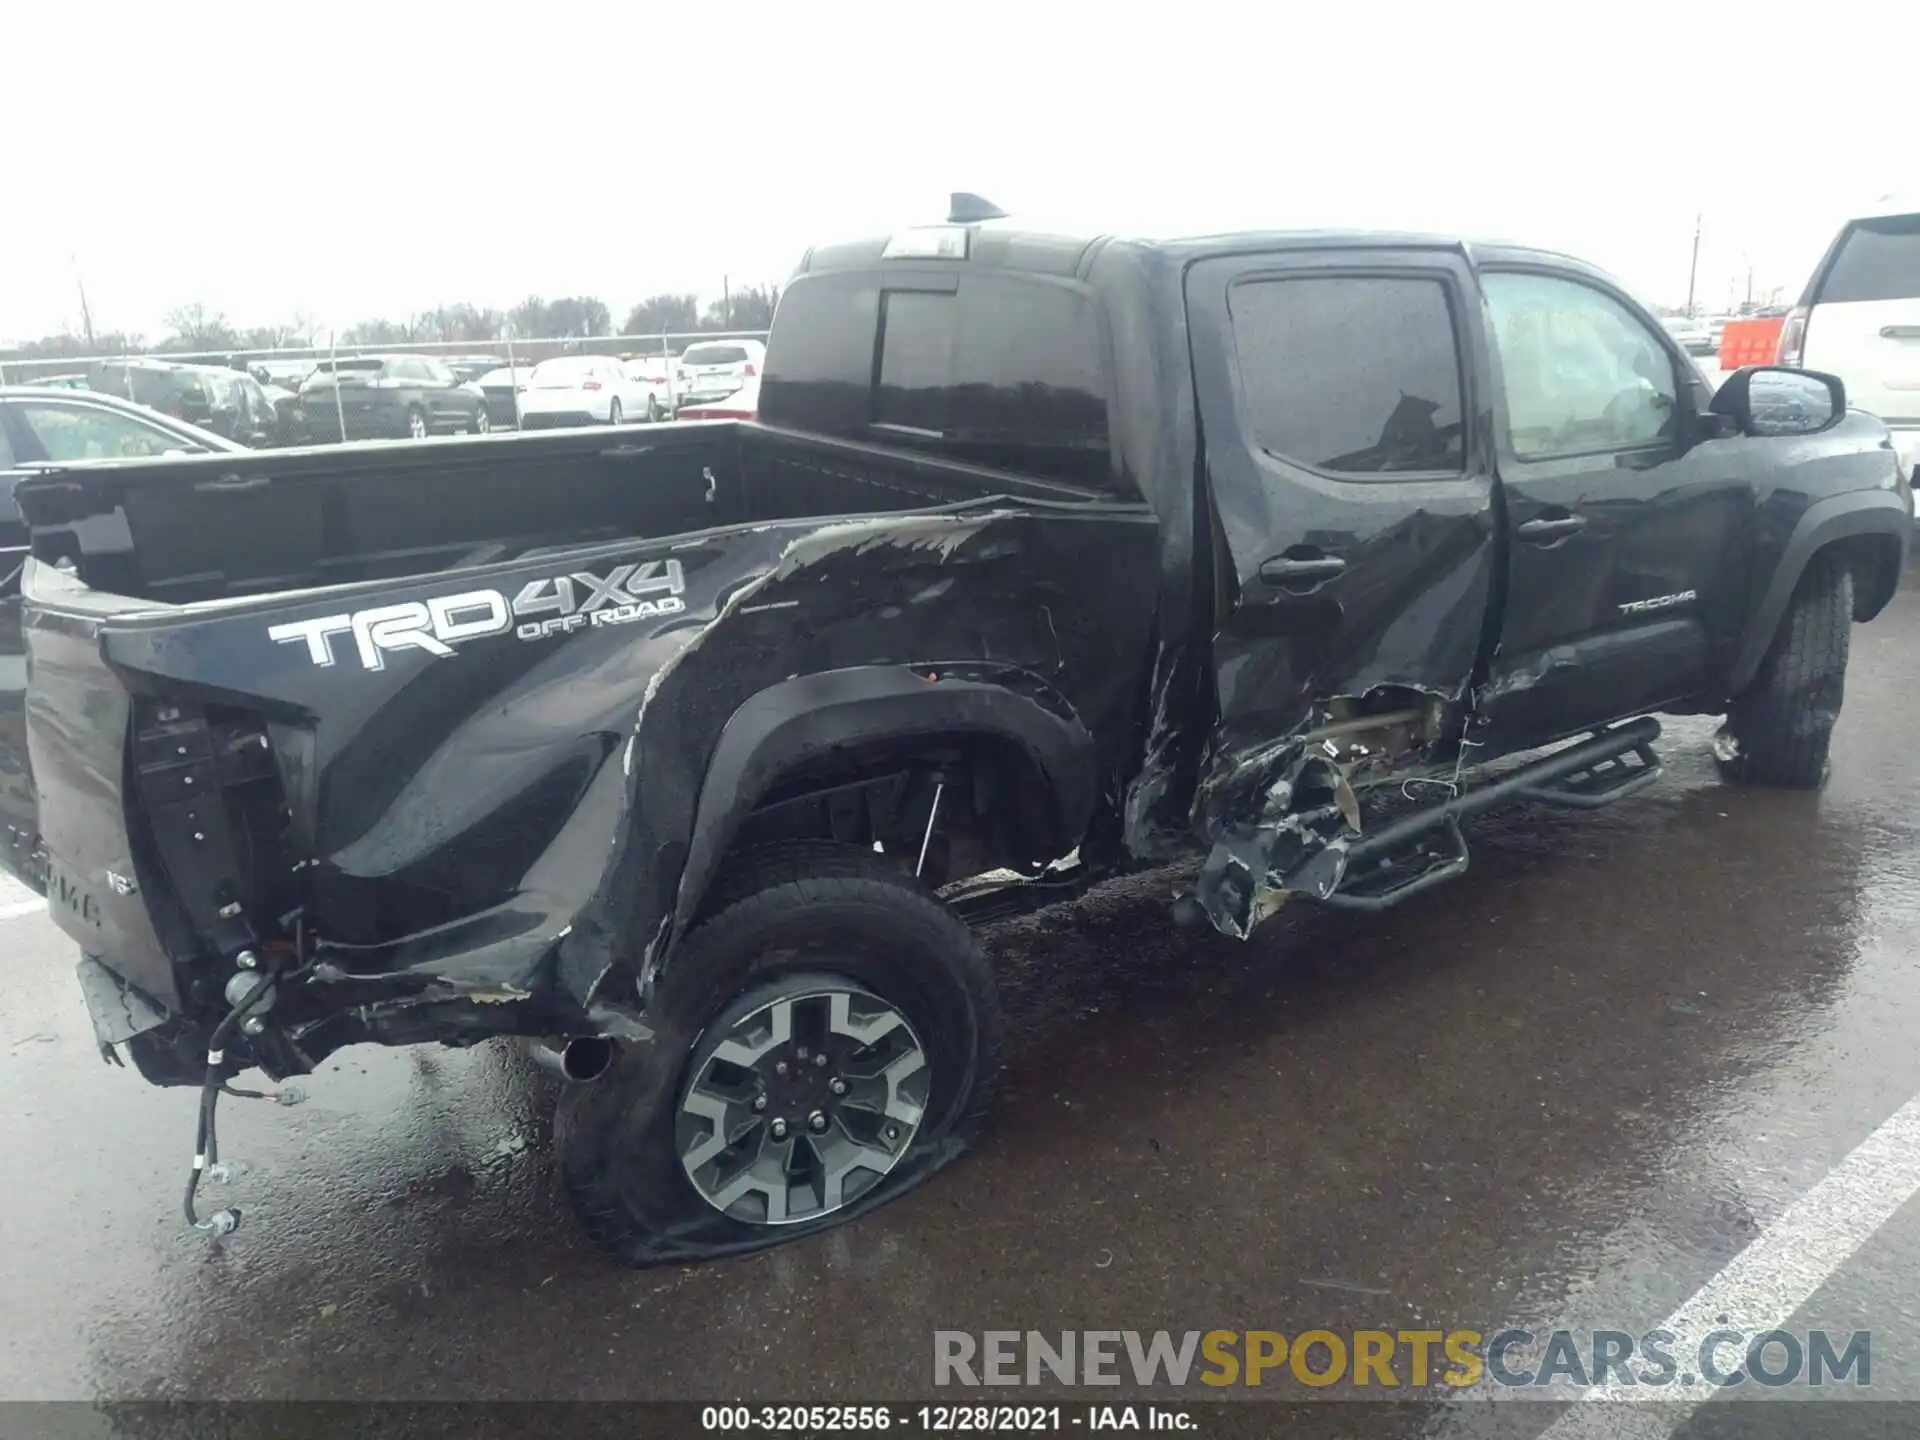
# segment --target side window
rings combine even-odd
[[[1678,387],[1672,358],[1655,334],[1612,296],[1571,279],[1526,273],[1488,273],[1483,284],[1502,371],[1510,446],[1517,458],[1530,459],[1671,444],[1678,434]]]
[[[1463,387],[1458,347],[1446,287],[1437,279],[1352,276],[1304,276],[1246,281],[1232,287],[1230,305],[1243,397],[1243,421],[1256,444],[1270,454],[1335,474],[1459,473],[1464,469]]]
[[[93,407],[29,403],[16,406],[13,413],[37,441],[47,460],[57,462],[114,458],[135,458],[188,452],[198,448],[186,441],[133,418]]]
[[[885,292],[882,299],[880,362],[873,403],[873,422],[944,435],[949,423],[949,391],[952,373],[954,295],[950,293],[898,290]]]
[[[452,372],[442,361],[428,359],[420,362],[428,377],[435,385],[451,386],[458,382]]]

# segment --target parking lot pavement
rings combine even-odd
[[[1920,873],[1909,699],[1920,690],[1920,591],[1909,588],[1855,642],[1831,785],[1819,795],[1733,790],[1713,775],[1705,719],[1667,722],[1665,780],[1598,816],[1516,811],[1475,827],[1473,869],[1461,882],[1378,918],[1289,911],[1244,944],[1171,930],[1164,874],[1005,927],[992,935],[1019,1044],[995,1126],[974,1157],[861,1224],[747,1260],[639,1274],[613,1268],[578,1238],[553,1190],[545,1123],[551,1084],[505,1048],[348,1051],[301,1084],[303,1103],[224,1105],[221,1148],[245,1169],[220,1195],[246,1211],[241,1232],[218,1247],[183,1231],[177,1210],[193,1126],[189,1091],[157,1091],[99,1060],[71,972],[73,948],[25,892],[2,894],[0,1167],[11,1182],[0,1270],[0,1397],[121,1397],[861,1399],[931,1396],[934,1329],[1116,1329],[1615,1328],[1638,1333],[1700,1304],[1872,1334],[1875,1394],[1920,1398],[1920,1206],[1900,1196],[1913,1155],[1899,1118],[1920,1089]],[[1715,1403],[1691,1412],[1525,1404],[1339,1407],[1340,1433],[1520,1436],[1794,1433],[1790,1406]],[[1896,1406],[1823,1407],[1820,1434],[1910,1433]]]

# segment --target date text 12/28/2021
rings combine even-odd
[[[938,1405],[913,1407],[881,1405],[723,1405],[702,1407],[701,1428],[709,1432],[838,1434],[867,1435],[893,1433],[987,1433],[1054,1432],[1066,1430],[1192,1432],[1198,1424],[1184,1408],[1121,1404],[1070,1406]]]

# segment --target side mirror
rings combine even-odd
[[[1834,424],[1846,413],[1845,385],[1838,377],[1820,372],[1768,366],[1742,368],[1720,385],[1709,407],[1710,414],[1728,417],[1741,433],[1757,437],[1788,437],[1814,434]]]

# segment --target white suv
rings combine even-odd
[[[1832,373],[1843,379],[1849,404],[1879,416],[1891,429],[1903,467],[1911,474],[1920,453],[1920,210],[1908,204],[1852,219],[1843,227],[1812,276],[1800,304],[1789,313],[1782,328],[1777,363]]]
[[[765,345],[757,340],[728,340],[696,343],[688,347],[679,358],[677,370],[677,402],[685,406],[731,396],[756,379],[765,367]]]

